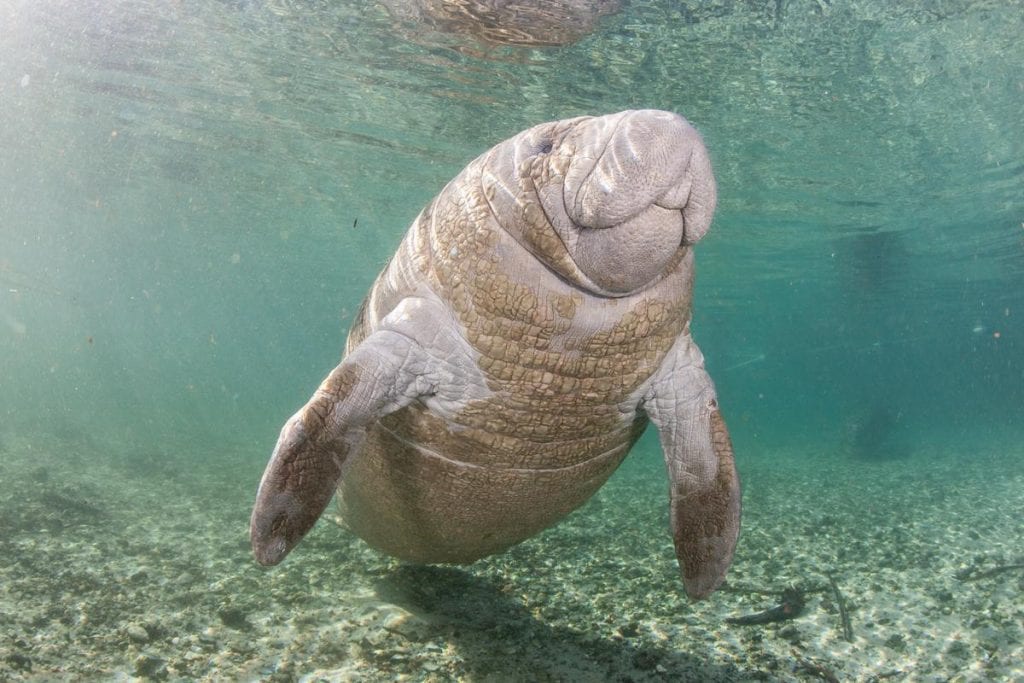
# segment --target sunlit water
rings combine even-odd
[[[470,160],[491,145],[539,121],[643,107],[677,110],[701,129],[711,153],[719,185],[720,207],[710,235],[699,246],[694,328],[730,421],[740,469],[793,448],[871,467],[892,456],[926,469],[931,448],[954,442],[960,458],[1024,439],[1024,8],[1019,2],[846,2],[822,0],[733,3],[633,2],[576,45],[559,48],[494,47],[399,18],[372,2],[259,1],[107,2],[0,0],[0,444],[52,433],[158,458],[203,470],[220,450],[244,453],[231,496],[247,502],[280,426],[338,360],[348,324],[370,283],[419,209]],[[663,473],[653,458],[641,459],[652,498],[664,495]]]

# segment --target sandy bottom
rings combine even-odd
[[[585,507],[559,526],[503,555],[464,568],[407,566],[380,556],[336,525],[324,520],[283,565],[268,572],[253,564],[245,532],[253,489],[263,464],[257,448],[173,455],[137,447],[101,445],[80,436],[0,433],[0,680],[88,680],[449,681],[748,681],[759,680],[918,681],[1024,681],[1024,570],[1006,566],[1024,563],[1024,450],[934,447],[897,462],[867,464],[805,448],[758,455],[741,462],[745,491],[743,534],[727,586],[704,602],[692,603],[683,594],[667,529],[667,505],[660,461],[642,453]],[[758,626],[729,625],[724,619],[770,608],[789,585],[807,591],[804,611],[792,620]],[[828,574],[834,578],[847,609],[851,631],[847,640]]]

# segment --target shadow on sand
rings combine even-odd
[[[536,617],[495,580],[450,567],[404,565],[389,571],[376,581],[375,587],[378,597],[403,608],[427,623],[456,648],[473,680],[532,681],[589,680],[626,681],[693,680],[708,681],[733,681],[743,678],[743,672],[731,665],[706,661],[701,657],[659,646],[641,643],[627,636],[600,637],[586,622],[575,627],[553,626]]]

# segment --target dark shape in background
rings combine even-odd
[[[909,386],[905,356],[909,351],[903,322],[910,304],[907,281],[909,258],[903,235],[895,231],[873,227],[838,243],[835,250],[839,257],[841,282],[846,289],[846,323],[852,328],[866,331],[875,338],[863,340],[871,345],[871,353],[851,355],[851,361],[865,364],[852,377],[858,378],[856,386],[849,387],[849,394],[859,397],[857,406],[845,419],[847,453],[854,457],[868,462],[902,458],[910,454],[909,444],[898,436],[904,401],[899,394]]]
[[[850,443],[849,452],[852,456],[862,460],[873,461],[900,459],[909,455],[911,451],[909,445],[900,435],[900,421],[901,415],[895,408],[885,405],[878,405],[865,409],[862,415],[856,416],[848,423]]]

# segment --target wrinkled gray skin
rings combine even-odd
[[[540,124],[500,144],[471,163],[418,216],[391,262],[377,279],[351,329],[345,356],[305,406],[285,424],[259,487],[250,529],[255,557],[264,565],[278,564],[313,525],[336,492],[345,524],[371,545],[394,556],[418,562],[468,562],[504,550],[555,523],[590,497],[615,470],[650,420],[658,428],[669,476],[672,532],[687,594],[701,599],[718,587],[732,558],[739,528],[740,497],[731,444],[702,355],[689,334],[693,278],[693,245],[707,232],[715,206],[715,185],[706,149],[696,131],[682,117],[662,111],[644,110]]]

